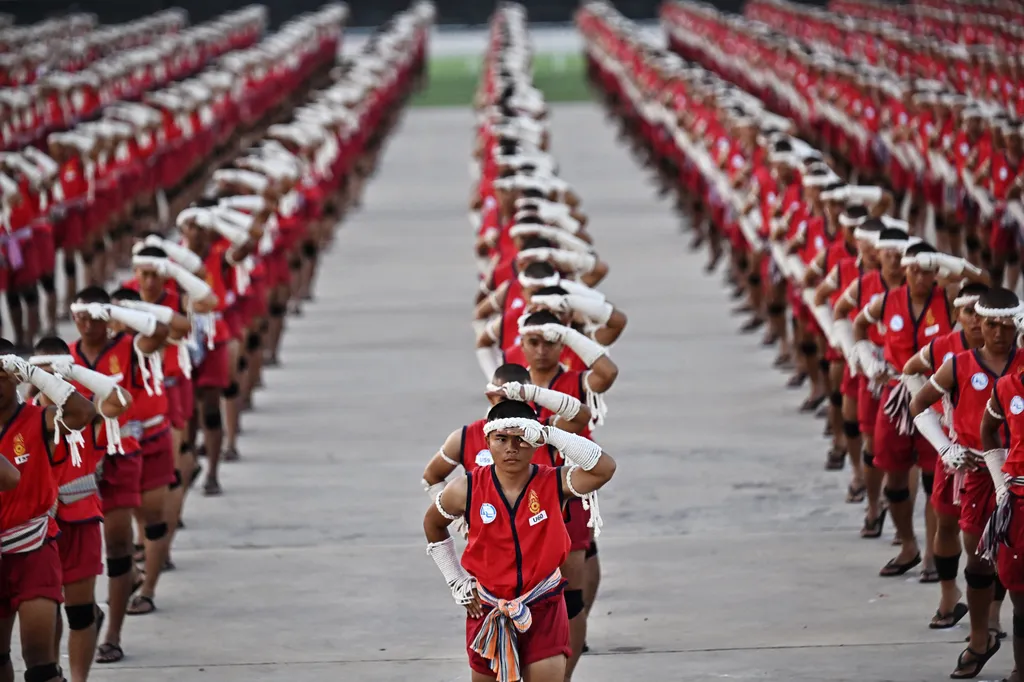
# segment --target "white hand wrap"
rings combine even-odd
[[[584,315],[594,322],[602,326],[606,325],[614,311],[614,307],[612,304],[592,298],[593,297],[570,294],[564,298],[571,309]]]
[[[152,235],[146,239],[144,243],[148,246],[154,246],[162,249],[172,261],[178,264],[184,268],[189,272],[194,274],[203,267],[203,261],[200,256],[186,247],[169,240]]]
[[[173,262],[168,261],[165,266],[167,275],[175,280],[182,288],[186,293],[190,299],[197,300],[203,299],[209,297],[213,292],[211,287],[204,281],[188,270],[185,267]]]
[[[1008,453],[1008,449],[994,449],[984,452],[984,458],[988,470],[993,481],[996,493],[997,504],[1002,502],[1008,493],[1005,477],[1002,470],[1007,458]]]
[[[589,471],[594,468],[603,453],[600,445],[581,436],[575,435],[551,426],[544,426],[545,441],[557,449],[565,459],[570,461],[584,470]]]
[[[144,311],[134,310],[125,307],[109,304],[106,307],[110,320],[119,322],[145,336],[151,336],[156,332],[158,323],[156,317],[152,314]]]
[[[101,401],[105,400],[119,387],[119,382],[116,378],[76,364],[71,366],[64,376],[80,384],[91,392]],[[122,405],[127,404],[122,393],[118,393]],[[54,370],[63,369],[53,365]]]
[[[30,364],[20,357],[13,355],[0,356],[0,366],[6,372],[34,386],[56,406],[55,426],[62,426],[68,433],[68,443],[73,465],[81,467],[81,458],[78,446],[85,443],[79,432],[69,428],[63,421],[63,408],[70,396],[76,392],[74,386],[62,378]],[[54,428],[54,445],[59,444],[61,436],[60,429]]]
[[[510,399],[525,402],[534,402],[567,420],[572,420],[577,416],[582,406],[581,402],[576,398],[567,394],[530,384],[523,385],[517,382],[507,382],[501,387]]]
[[[850,368],[851,373],[855,375],[856,362],[854,358],[854,349],[855,343],[853,333],[853,328],[852,321],[848,319],[841,319],[835,321],[832,326],[832,335],[838,344]]]
[[[440,570],[450,588],[455,602],[460,605],[470,604],[473,600],[473,594],[476,587],[476,580],[465,571],[456,554],[454,540],[450,537],[443,541],[428,544],[426,550]]]
[[[550,261],[554,263],[557,267],[569,270],[573,270],[582,274],[588,273],[594,270],[598,262],[597,257],[592,254],[575,252],[562,250],[554,250],[550,255]]]
[[[606,300],[605,295],[599,291],[578,282],[566,279],[562,279],[558,284],[568,293],[574,295],[585,296],[599,300],[603,302]]]
[[[574,329],[567,327],[564,333],[564,343],[580,357],[587,367],[592,367],[594,363],[607,353],[607,349]]]
[[[920,434],[927,439],[937,452],[941,452],[949,448],[951,441],[943,429],[940,422],[939,414],[930,408],[928,408],[915,417],[913,421],[915,426]]]
[[[421,482],[432,504],[437,498],[446,486],[446,482],[443,481],[432,485],[428,484],[424,478]]]
[[[940,269],[948,272],[950,277],[957,277],[962,276],[965,270],[966,260],[947,254],[935,254],[936,260]]]
[[[498,351],[493,347],[484,347],[476,349],[476,354],[479,365],[485,376],[489,379],[494,375],[494,373],[500,365],[500,359]]]
[[[151,314],[160,324],[169,325],[173,321],[175,312],[171,307],[140,301],[126,300],[119,302],[119,306]]]

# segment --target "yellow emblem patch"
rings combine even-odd
[[[20,433],[15,436],[14,441],[14,451],[15,457],[20,457],[25,454],[26,449],[24,437]]]
[[[531,490],[529,497],[529,510],[531,514],[536,514],[540,512],[541,506],[538,494],[535,490]]]
[[[925,324],[929,326],[934,324],[935,322],[934,316],[931,309],[928,309],[925,318]]]
[[[112,356],[109,362],[110,374],[113,375],[121,373],[121,368],[117,356]]]

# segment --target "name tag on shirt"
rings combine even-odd
[[[529,519],[529,525],[532,527],[545,520],[546,520],[547,516],[546,511],[542,511]]]
[[[930,336],[934,335],[938,333],[941,325],[936,324],[931,326],[930,326],[925,329],[925,336]]]

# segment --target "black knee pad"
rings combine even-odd
[[[291,258],[288,263],[289,270],[293,271],[293,272],[297,271],[301,269],[302,262],[300,258]]]
[[[956,580],[959,570],[960,553],[956,555],[947,557],[935,555],[934,559],[936,572],[940,581],[945,581]]]
[[[56,663],[46,663],[48,664],[38,665],[27,669],[24,674],[24,678],[25,682],[47,682],[55,678],[61,678],[61,673]]]
[[[808,341],[806,342],[801,342],[799,345],[799,351],[807,357],[812,357],[816,356],[818,349],[817,344]]]
[[[250,332],[246,338],[246,352],[254,352],[259,350],[262,344],[262,338],[260,334],[255,332]]]
[[[73,278],[77,272],[77,263],[73,252],[65,252],[65,255],[63,263],[63,268],[65,275],[69,278]]]
[[[964,575],[968,587],[975,589],[987,589],[993,585],[995,578],[994,574],[977,573],[965,568]]]
[[[994,576],[994,589],[993,600],[999,602],[1003,601],[1007,592],[1006,587],[1001,582],[997,572]]]
[[[37,289],[34,285],[25,289],[20,292],[21,297],[27,305],[33,306],[38,304],[39,300],[39,294]]]
[[[762,283],[762,279],[759,273],[753,273],[747,276],[747,280],[748,284],[753,287],[757,287]]]
[[[841,408],[843,400],[843,395],[837,391],[830,394],[830,404],[837,408]]]
[[[1020,254],[1018,250],[1014,249],[1007,253],[1006,258],[1007,264],[1016,264],[1020,262]]]
[[[595,540],[592,539],[585,552],[585,559],[589,559],[598,555],[598,547]]]
[[[925,492],[930,496],[933,490],[934,482],[934,473],[922,473],[922,481],[921,485]]]
[[[859,422],[855,421],[843,421],[843,432],[847,439],[853,439],[860,436],[860,431]]]
[[[318,253],[318,249],[317,245],[313,242],[304,242],[301,247],[301,251],[303,256],[309,259],[315,259]]]
[[[892,503],[899,503],[908,501],[910,497],[910,491],[908,488],[898,489],[893,489],[886,487],[884,489],[884,494],[887,500]]]
[[[819,368],[821,369],[822,373],[827,374],[830,370],[830,362],[823,358],[819,360]]]
[[[65,610],[70,630],[83,630],[87,629],[95,622],[96,614],[96,607],[94,603],[89,604],[71,605],[65,604]]]
[[[169,489],[172,490],[179,488],[182,484],[182,478],[181,471],[175,468],[174,475],[174,479],[169,485]]]
[[[40,278],[40,285],[44,292],[51,296],[55,291],[55,283],[54,276],[51,274],[47,275],[42,275]]]
[[[863,466],[870,468],[874,468],[874,454],[869,451],[862,452],[862,456]]]
[[[1014,615],[1012,620],[1013,630],[1013,637],[1024,637],[1024,616]],[[8,658],[9,660],[9,653]]]
[[[977,236],[973,234],[968,234],[965,238],[965,245],[968,250],[972,252],[977,251],[981,248],[982,244],[981,240]]]
[[[276,318],[281,318],[285,316],[287,312],[287,308],[286,305],[276,303],[272,303],[269,307],[269,316]]]
[[[227,399],[232,399],[237,397],[240,392],[240,388],[238,382],[232,382],[222,393],[223,397]]]
[[[147,525],[144,530],[146,540],[155,541],[160,540],[166,536],[168,531],[168,525],[165,521],[160,523],[152,524]]]
[[[772,303],[767,305],[767,312],[769,316],[778,317],[784,315],[786,311],[786,307],[784,304],[776,303]]]
[[[106,563],[107,565],[107,576],[110,578],[115,578],[129,573],[132,569],[132,558],[130,555],[122,557],[107,557]]]
[[[222,429],[222,420],[221,413],[218,411],[203,414],[203,427],[210,430],[218,430]]]
[[[584,609],[583,591],[580,588],[575,590],[564,590],[564,596],[567,614],[570,620],[581,613]]]

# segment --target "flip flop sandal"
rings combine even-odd
[[[779,339],[778,335],[770,334],[762,338],[761,343],[762,347],[769,347],[773,346],[777,343]]]
[[[140,594],[133,597],[126,608],[126,615],[147,615],[156,611],[156,607],[152,598]]]
[[[974,651],[968,647],[958,656],[957,667],[955,671],[950,674],[950,679],[972,679],[977,677],[982,671],[989,660],[997,653],[1001,646],[1001,642],[997,637],[992,645],[989,649],[982,653]],[[963,662],[964,656],[969,653],[974,656],[974,660]],[[966,669],[970,671],[969,673],[957,674],[960,670]]]
[[[821,396],[817,398],[809,398],[802,403],[799,409],[799,412],[805,414],[811,413],[818,409],[826,399],[826,396]]]
[[[829,406],[822,404],[815,413],[815,417],[819,419],[826,419],[829,415]],[[826,435],[831,435],[831,424],[830,422],[826,424],[826,429],[830,432]]]
[[[969,611],[968,607],[962,602],[958,602],[950,613],[942,614],[938,609],[928,627],[935,630],[948,629],[956,626]]]
[[[844,469],[845,459],[845,451],[840,449],[830,448],[827,455],[825,466],[825,470],[830,471],[836,471]]]
[[[864,524],[861,531],[861,537],[865,539],[876,539],[880,537],[883,531],[884,522],[887,514],[887,509],[883,508],[875,520],[869,522],[868,518],[865,515]]]
[[[991,628],[990,627],[989,632],[996,635],[997,639],[1002,640],[1006,639],[1009,635],[1004,631]],[[969,643],[970,639],[970,636],[967,636],[964,641]]]
[[[923,584],[939,583],[940,581],[939,575],[936,569],[923,569],[919,578],[919,582]]]
[[[789,366],[791,362],[791,358],[789,354],[782,354],[777,356],[773,362],[773,367],[778,368],[785,368]]]
[[[801,387],[804,384],[808,377],[806,373],[799,373],[794,375],[787,381],[786,386],[788,388],[793,389]]]
[[[764,325],[765,321],[757,316],[751,319],[740,328],[740,332],[744,334],[752,333],[760,328]]]
[[[866,495],[866,486],[862,484],[862,485],[856,488],[850,483],[847,490],[846,503],[851,504],[862,503]]]
[[[896,558],[891,559],[879,572],[879,576],[884,577],[898,577],[903,575],[921,563],[921,556],[919,552],[911,561],[902,564],[896,563]]]
[[[124,653],[121,647],[117,644],[105,643],[99,646],[95,660],[96,663],[101,664],[117,663],[124,659]]]

